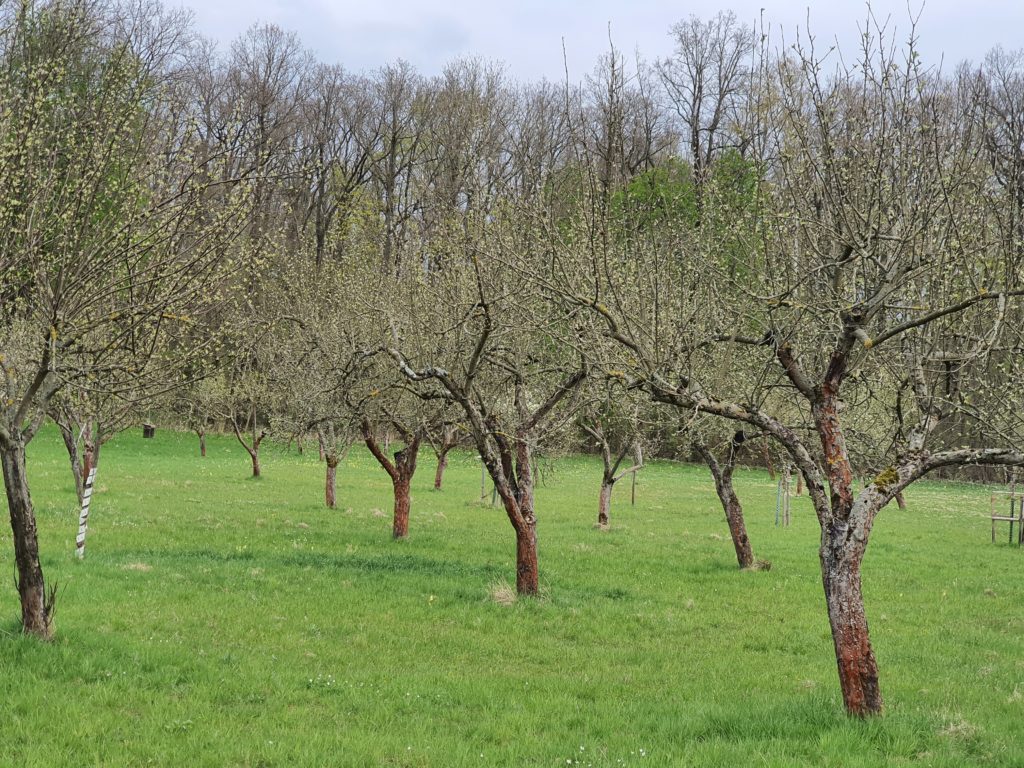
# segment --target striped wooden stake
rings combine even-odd
[[[79,559],[83,559],[85,552],[85,544],[88,522],[89,510],[96,471],[96,467],[92,467],[89,472],[83,491],[83,498],[80,516],[79,529],[76,541],[76,554]]]

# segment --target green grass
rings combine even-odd
[[[424,454],[414,488],[409,541],[390,541],[390,481],[365,452],[355,451],[339,470],[338,511],[322,508],[322,470],[315,458],[266,449],[263,480],[249,480],[249,459],[232,438],[211,439],[208,459],[197,457],[194,437],[161,430],[154,441],[125,436],[103,449],[85,562],[73,558],[78,513],[59,436],[50,429],[31,444],[29,475],[39,522],[45,574],[60,584],[56,641],[46,645],[18,635],[16,594],[8,578],[0,605],[0,766],[567,766],[741,766],[1024,765],[1024,552],[989,541],[988,492],[967,486],[931,484],[910,491],[907,510],[886,509],[878,519],[864,567],[866,601],[888,711],[864,723],[843,716],[817,564],[817,527],[807,499],[796,499],[791,528],[774,527],[774,486],[762,472],[737,473],[755,553],[773,563],[771,572],[739,573],[709,476],[698,467],[656,462],[642,472],[637,507],[628,504],[628,486],[616,491],[610,532],[594,530],[600,465],[590,457],[559,460],[537,494],[543,598],[502,605],[490,598],[494,585],[513,580],[514,535],[502,511],[479,503],[479,465],[469,453],[454,457],[442,493],[432,491],[433,460]],[[14,570],[10,533],[0,543],[6,574]]]

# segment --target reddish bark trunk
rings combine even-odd
[[[48,640],[52,634],[51,607],[47,600],[44,578],[39,558],[37,528],[25,471],[26,461],[24,445],[19,442],[0,451],[0,455],[9,509],[15,552],[15,562],[17,571],[16,584],[20,597],[22,613],[22,627],[24,632]]]
[[[249,452],[250,453],[252,464],[252,478],[259,478],[261,475],[261,468],[259,456],[259,448],[257,447]]]
[[[441,490],[445,470],[448,464],[448,449],[442,449],[438,456],[438,461],[435,474],[434,485],[435,490]]]
[[[756,564],[746,528],[741,504],[734,489],[732,481],[735,459],[735,447],[731,448],[732,452],[727,462],[723,465],[718,462],[709,448],[695,443],[695,447],[705,460],[708,465],[714,480],[718,497],[723,508],[740,568],[751,568]]]
[[[201,457],[205,458],[207,454],[206,437],[205,431],[197,431],[198,436],[199,440],[200,452]]]
[[[418,452],[420,445],[420,435],[406,432],[407,445],[393,454],[394,460],[389,459],[376,440],[371,426],[368,420],[364,419],[361,426],[365,444],[382,467],[386,470],[393,482],[394,499],[393,536],[396,540],[408,536],[409,516],[411,504],[410,490],[411,482],[416,470]]]
[[[394,502],[393,539],[405,539],[408,535],[410,507],[411,507],[410,486],[410,479],[399,479],[394,482]]]
[[[325,502],[328,508],[332,509],[336,508],[336,471],[339,461],[336,455],[326,458]]]
[[[747,533],[741,504],[732,484],[731,471],[720,473],[715,479],[717,492],[725,514],[738,562],[740,568],[751,568],[755,563],[751,545]]]
[[[518,594],[532,596],[539,594],[539,570],[535,521],[526,523],[521,529],[516,530],[517,547],[516,560],[516,588]]]
[[[599,503],[597,523],[600,528],[608,528],[613,483],[604,478],[602,481],[599,498]]]
[[[842,693],[846,709],[849,714],[861,717],[881,713],[883,705],[879,684],[877,663],[871,646],[861,590],[860,567],[860,554],[841,551],[849,548],[843,525],[842,532],[835,535],[837,542],[822,544],[821,565],[829,618],[834,644]]]

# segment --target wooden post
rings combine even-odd
[[[87,530],[90,505],[96,471],[96,467],[92,467],[88,474],[83,492],[83,497],[80,515],[79,529],[76,541],[76,556],[80,559],[84,559],[85,549],[85,542]]]

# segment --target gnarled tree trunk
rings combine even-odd
[[[860,565],[864,546],[850,546],[846,525],[834,525],[831,529],[823,532],[820,556],[824,588],[844,704],[848,713],[861,717],[881,712],[883,705],[879,684],[877,663],[870,642],[861,589]]]
[[[10,515],[15,552],[16,583],[21,603],[23,632],[48,640],[52,635],[51,606],[46,594],[44,578],[39,558],[37,527],[26,475],[25,445],[19,441],[0,448],[0,455]]]

